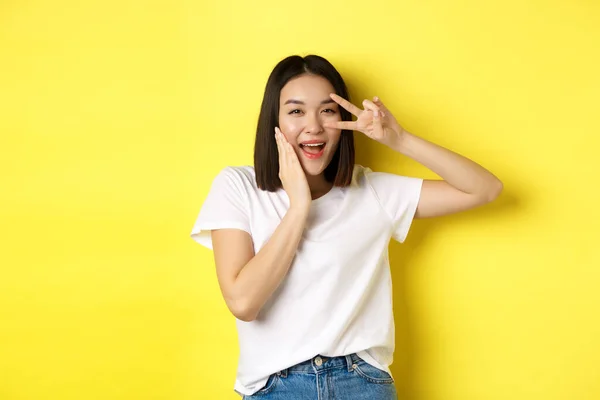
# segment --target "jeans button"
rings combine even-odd
[[[321,357],[317,356],[315,359],[315,363],[317,366],[321,366],[322,365],[322,361]]]

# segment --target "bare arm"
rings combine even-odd
[[[447,149],[411,134],[402,128],[390,111],[379,98],[375,97],[372,102],[366,98],[362,103],[366,110],[362,110],[345,99],[332,93],[331,98],[341,106],[357,117],[357,121],[342,121],[325,123],[326,127],[357,130],[371,138],[419,162],[439,175],[444,180],[424,180],[415,218],[424,218],[445,215],[469,209],[492,201],[499,195],[503,187],[502,182],[490,172],[478,164],[469,159]]]
[[[422,191],[415,218],[425,218],[450,214],[479,206],[494,200],[502,192],[503,185],[501,181],[489,171],[473,161],[447,149],[404,131],[397,145],[394,149],[422,164],[440,176],[444,180],[424,180]]]
[[[279,155],[279,175],[284,189],[290,200],[290,206],[286,214],[266,244],[255,255],[251,236],[245,231],[233,229],[216,230],[211,232],[218,279],[222,293],[231,312],[240,320],[251,321],[255,319],[261,309],[280,284],[287,273],[293,260],[305,227],[311,204],[311,193],[304,173],[296,154],[283,133],[277,127],[275,138]]]
[[[269,240],[255,256],[251,236],[245,231],[234,229],[215,230],[211,232],[218,280],[223,296],[230,311],[239,319],[245,321],[251,321],[256,318],[260,310],[280,284],[287,273],[294,257],[303,232],[308,214],[308,210],[290,208]]]

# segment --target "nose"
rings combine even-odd
[[[313,114],[311,114],[307,121],[306,129],[306,133],[313,134],[318,134],[323,132],[323,127],[322,122],[319,117]]]

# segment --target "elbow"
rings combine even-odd
[[[503,183],[498,179],[496,179],[492,185],[491,185],[486,194],[486,198],[485,199],[488,203],[493,201],[497,198],[498,198],[501,193],[503,189]]]
[[[238,319],[245,322],[250,322],[255,320],[258,314],[258,313],[253,306],[252,308],[248,302],[241,301],[237,301],[229,305],[229,309],[234,316]]]
[[[256,315],[255,314],[246,312],[247,313],[241,313],[237,312],[239,313],[234,313],[234,316],[239,320],[246,322],[251,322],[255,320],[256,319]]]

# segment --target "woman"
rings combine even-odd
[[[254,166],[226,167],[217,175],[192,231],[192,237],[201,244],[213,249],[219,284],[228,308],[236,318],[240,348],[239,364],[234,389],[245,398],[282,399],[396,399],[396,390],[389,368],[394,350],[394,328],[390,272],[387,254],[390,237],[403,243],[413,219],[445,215],[478,206],[496,199],[502,189],[502,183],[490,172],[468,159],[407,132],[380,99],[364,100],[361,109],[349,102],[345,83],[334,67],[322,57],[312,55],[305,57],[291,56],[278,63],[268,79],[259,118],[254,153]],[[419,162],[439,175],[443,180],[428,180],[375,172],[354,163],[353,131],[357,131]]]

